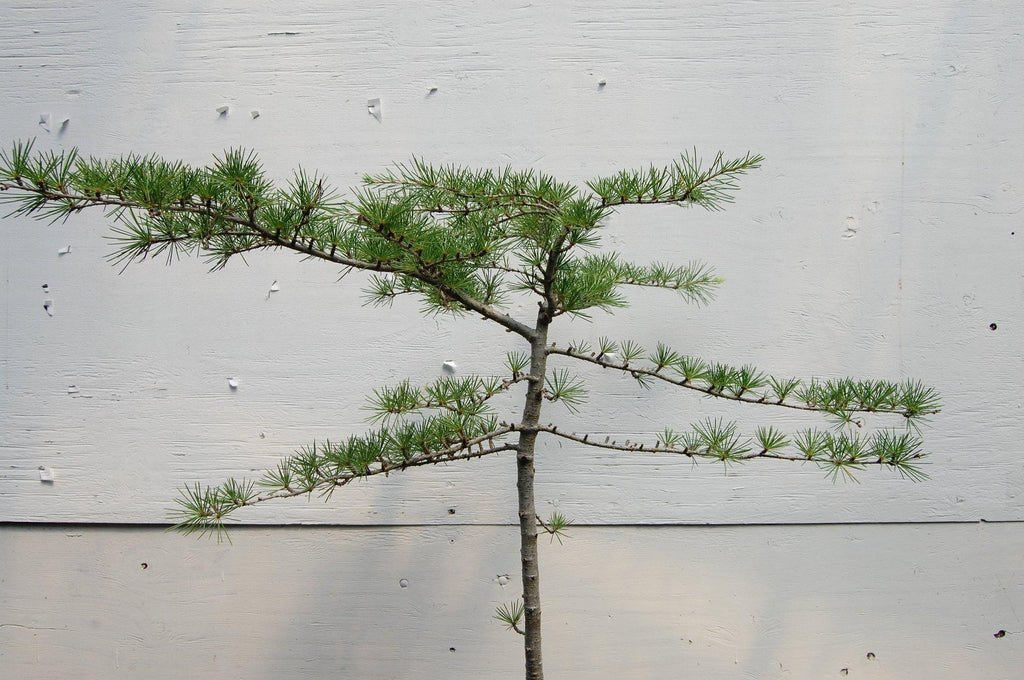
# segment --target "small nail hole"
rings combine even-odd
[[[989,328],[993,331],[997,330],[998,327],[996,323],[990,323]]]
[[[144,562],[142,562],[141,565],[140,565],[143,570],[148,569],[148,563]]]
[[[456,509],[454,508],[449,508],[448,510],[448,514],[451,515],[457,514],[456,513]]]

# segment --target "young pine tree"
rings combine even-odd
[[[560,347],[549,341],[549,328],[563,317],[586,317],[593,309],[612,310],[626,305],[626,286],[671,289],[689,301],[707,301],[720,281],[705,264],[634,263],[601,249],[603,221],[621,204],[676,204],[718,209],[730,200],[739,176],[759,166],[763,158],[749,154],[730,160],[719,154],[706,163],[688,153],[669,166],[617,172],[579,187],[535,171],[477,170],[412,161],[364,178],[360,190],[347,199],[340,196],[319,176],[299,170],[286,186],[274,186],[252,152],[230,150],[204,168],[136,154],[111,160],[79,156],[75,151],[34,153],[31,143],[17,143],[0,157],[0,198],[14,206],[12,214],[60,220],[91,206],[103,207],[115,222],[113,262],[124,265],[156,255],[200,254],[218,270],[236,255],[265,248],[290,250],[343,268],[367,271],[366,293],[374,303],[387,303],[403,293],[419,297],[426,313],[474,314],[521,337],[523,350],[510,353],[496,376],[449,376],[422,386],[407,381],[377,389],[370,399],[375,429],[340,440],[310,443],[255,480],[228,480],[215,487],[197,485],[183,489],[177,527],[186,532],[221,532],[229,515],[256,503],[315,493],[329,494],[354,480],[413,467],[511,452],[517,467],[523,599],[498,608],[496,617],[524,638],[526,679],[542,679],[540,574],[537,534],[561,535],[569,520],[557,513],[544,520],[537,515],[534,493],[534,459],[538,436],[562,438],[576,445],[734,463],[754,460],[810,461],[836,480],[871,466],[890,469],[912,480],[920,479],[924,453],[916,425],[940,406],[935,391],[915,381],[835,379],[809,381],[768,375],[751,366],[737,367],[684,354],[662,343],[649,350],[630,340],[599,339]],[[787,434],[773,427],[757,427],[745,435],[735,422],[707,418],[679,431],[667,429],[647,443],[620,442],[563,429],[541,417],[545,402],[558,402],[575,412],[585,400],[585,380],[570,368],[618,370],[643,386],[659,383],[756,406],[819,412],[832,421],[830,427]],[[490,399],[515,388],[522,390],[522,413],[497,414]],[[508,301],[523,296],[536,299],[534,318],[513,318]],[[868,435],[857,427],[868,413],[894,421]]]

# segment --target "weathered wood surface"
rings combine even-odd
[[[520,638],[491,618],[495,605],[517,598],[517,539],[515,527],[321,528],[240,529],[228,546],[145,528],[0,526],[0,678],[221,678],[496,679],[522,677]],[[551,678],[753,680],[842,677],[899,680],[950,678],[1018,679],[1024,663],[1024,533],[1012,524],[576,528],[564,545],[540,543],[544,572],[545,662]]]
[[[766,167],[749,178],[735,206],[717,215],[674,209],[624,212],[609,224],[615,248],[641,259],[708,259],[728,281],[713,305],[700,310],[658,293],[615,317],[601,315],[558,338],[609,336],[668,342],[692,354],[804,376],[919,377],[945,394],[946,409],[926,433],[934,454],[925,485],[867,472],[862,484],[834,487],[815,470],[789,465],[751,465],[731,472],[674,459],[620,456],[548,445],[539,458],[538,498],[583,523],[931,521],[1022,518],[1022,245],[1023,86],[1016,67],[1024,58],[1019,6],[1014,3],[967,4],[950,0],[904,7],[882,2],[534,3],[282,3],[261,0],[201,10],[175,3],[7,3],[0,29],[2,142],[35,136],[41,149],[79,146],[88,153],[156,152],[198,163],[232,144],[253,147],[281,179],[298,163],[325,171],[339,186],[411,154],[464,164],[534,166],[578,181],[622,167],[669,160],[681,148],[765,153]],[[432,379],[449,358],[464,371],[491,372],[513,340],[476,320],[416,319],[414,301],[383,310],[362,308],[357,275],[336,284],[337,271],[274,252],[208,277],[198,262],[139,265],[120,276],[105,263],[104,219],[93,213],[53,228],[21,220],[0,222],[0,520],[162,521],[180,484],[215,481],[269,465],[301,443],[362,430],[361,397],[376,385],[402,378]],[[347,489],[327,508],[299,501],[248,513],[247,522],[389,523],[513,522],[512,459],[507,457],[443,469],[421,470]],[[592,379],[592,407],[577,427],[624,437],[646,435],[708,415],[733,414],[750,423],[804,424],[761,409],[738,410],[660,388],[638,392],[630,382],[583,370]],[[367,114],[366,101],[382,99],[382,121]],[[55,469],[54,485],[39,483],[40,465]]]

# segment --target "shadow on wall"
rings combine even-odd
[[[517,562],[516,527],[466,526],[369,528],[295,527],[237,529],[231,546],[145,528],[5,525],[0,530],[5,550],[0,566],[0,666],[4,677],[170,678],[212,676],[258,678],[513,678],[522,676],[521,638],[491,619],[494,604],[517,595],[514,579],[503,589],[495,577]],[[551,677],[624,678],[698,677],[709,680],[843,677],[899,678],[972,677],[1013,680],[1024,659],[1024,586],[1017,568],[1024,541],[1019,523],[968,524],[703,527],[575,527],[564,545],[542,541],[546,667]]]

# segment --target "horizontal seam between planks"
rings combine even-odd
[[[783,527],[860,526],[919,526],[942,525],[1005,524],[1024,523],[1024,519],[1007,519],[993,520],[980,519],[972,520],[886,521],[812,522],[759,522],[736,523],[688,522],[638,523],[572,523],[572,529],[605,528],[702,528]],[[380,530],[410,528],[478,527],[483,528],[506,527],[519,527],[518,523],[511,522],[497,523],[450,522],[442,523],[347,524],[343,523],[294,523],[240,524],[227,526],[228,531],[270,529],[339,529]],[[106,522],[92,521],[70,522],[58,521],[2,520],[0,527],[79,528],[152,529],[171,530],[173,524],[161,522]]]

